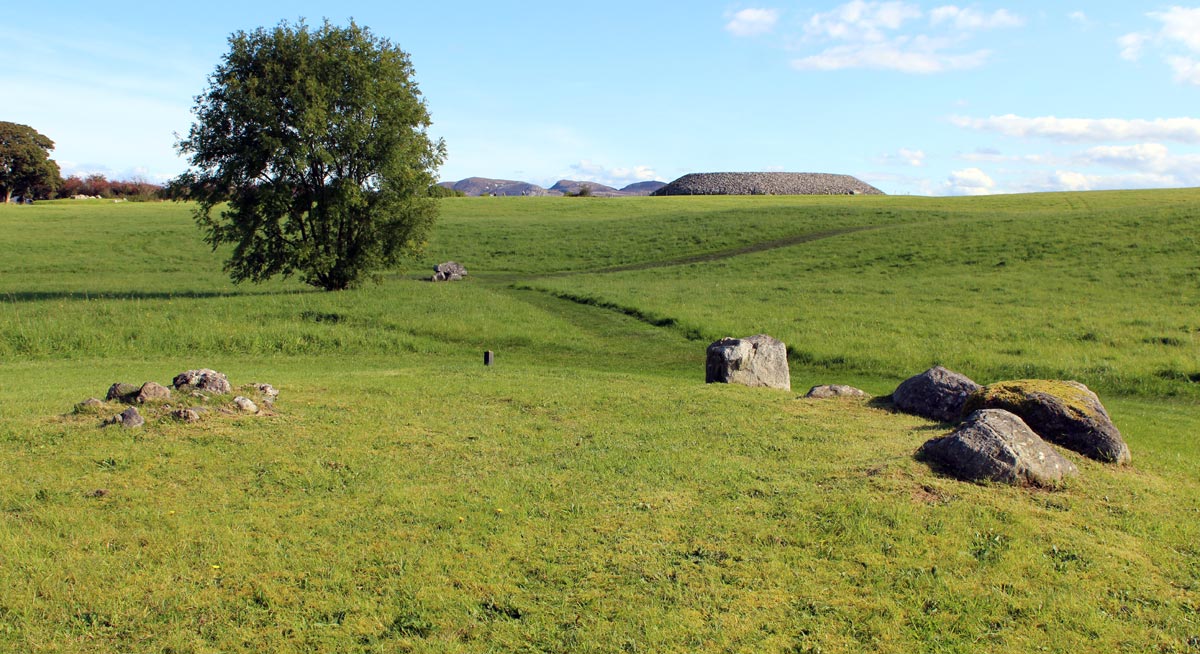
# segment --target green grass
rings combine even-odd
[[[619,307],[710,341],[725,335],[767,332],[791,345],[793,359],[804,365],[898,379],[940,362],[982,382],[1025,377],[1074,378],[1102,391],[1158,397],[1169,396],[1199,397],[1200,291],[1197,191],[1169,192],[1050,195],[983,201],[889,198],[892,215],[883,227],[799,244],[786,249],[668,268],[544,279],[529,284],[578,301]],[[819,216],[825,208],[819,203],[797,207],[796,214]]]
[[[376,286],[334,294],[309,291],[293,281],[233,288],[199,238],[183,206],[50,204],[0,209],[0,650],[46,652],[719,652],[1200,651],[1200,418],[1188,372],[1199,369],[1192,341],[1165,330],[1195,321],[1196,191],[937,200],[913,198],[451,199],[425,258]],[[704,338],[757,332],[783,337],[793,349],[793,387],[847,381],[882,395],[935,358],[989,381],[1016,361],[1094,384],[1131,445],[1134,465],[1117,469],[1066,452],[1082,474],[1060,493],[965,483],[934,475],[911,454],[947,427],[888,411],[885,403],[804,401],[787,392],[703,384]],[[193,425],[154,421],[142,430],[99,429],[97,417],[71,414],[71,405],[118,382],[160,381],[198,365],[226,371],[235,385],[262,380],[281,388],[277,417],[212,418]],[[871,229],[712,261],[662,265],[851,227]],[[433,262],[452,258],[472,271],[466,283],[438,285],[416,281]],[[932,322],[969,315],[974,322],[938,332]],[[1141,343],[1147,333],[1178,338],[1181,345]],[[1104,355],[1113,375],[1095,374],[1090,357]],[[1063,339],[1072,332],[1095,331],[1096,340]],[[498,353],[495,367],[482,366],[484,349]]]

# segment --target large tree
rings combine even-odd
[[[49,197],[61,182],[61,174],[58,164],[49,157],[49,152],[54,149],[54,142],[27,125],[0,121],[0,187],[5,203],[10,202],[13,196],[18,195],[24,198]]]
[[[210,77],[208,89],[196,99],[194,125],[178,145],[193,167],[171,183],[174,191],[198,201],[196,218],[213,250],[226,243],[234,246],[226,268],[235,282],[298,274],[308,283],[331,291],[354,286],[370,273],[393,266],[420,247],[436,215],[437,202],[427,197],[434,171],[444,157],[444,144],[427,136],[430,117],[416,84],[409,56],[397,46],[352,22],[345,28],[325,23],[315,30],[302,22],[232,34],[229,51]]]

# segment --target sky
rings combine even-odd
[[[189,167],[174,145],[191,124],[194,101],[227,51],[230,34],[302,19],[345,25],[352,19],[409,52],[433,122],[430,135],[444,139],[449,154],[437,177],[451,181],[473,176],[520,180],[548,186],[560,179],[587,180],[617,186],[648,180],[670,181],[690,172],[751,171],[825,172],[854,175],[890,194],[945,195],[1200,186],[1200,6],[1148,2],[1018,1],[983,2],[738,0],[564,2],[414,1],[135,3],[115,2],[8,2],[0,26],[0,120],[29,125],[57,143],[52,155],[67,175],[101,173],[112,179],[168,180]]]

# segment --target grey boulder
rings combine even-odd
[[[258,413],[258,407],[253,401],[246,397],[242,396],[236,396],[233,401],[239,411],[245,413]]]
[[[820,385],[812,387],[804,397],[810,399],[854,398],[870,398],[870,394],[860,389],[846,385],[832,384],[834,385]]]
[[[956,431],[949,435],[926,442],[919,451],[920,456],[958,478],[971,481],[991,481],[1017,485],[1032,485],[1044,487],[1057,487],[1067,477],[1078,476],[1078,468],[1043,440],[1016,415],[1004,410],[984,409],[971,414]]]
[[[768,335],[760,334],[740,339],[724,338],[713,343],[707,348],[706,365],[706,383],[728,383],[756,387],[764,387],[791,390],[786,347],[784,343]]]
[[[899,411],[943,422],[956,422],[961,418],[963,406],[967,397],[980,388],[975,382],[963,375],[949,370],[941,366],[936,366],[920,374],[903,381],[895,390],[892,395],[893,404]]]
[[[1083,384],[1072,381],[1040,380],[1017,380],[994,383],[970,395],[963,411],[973,411],[979,409],[1003,409],[1018,415],[1042,438],[1093,459],[1109,463],[1125,464],[1131,461],[1130,450],[1096,394]]]
[[[137,403],[144,403],[148,401],[158,401],[169,400],[171,396],[170,390],[166,387],[152,381],[146,383],[141,386],[134,399]]]
[[[233,389],[226,376],[219,372],[209,369],[197,369],[186,371],[175,376],[172,383],[177,390],[191,390],[219,394],[230,394]]]
[[[135,428],[144,425],[145,421],[136,408],[131,406],[126,409],[120,414],[108,420],[105,425],[119,425],[124,428]]]
[[[127,403],[133,402],[141,389],[138,385],[118,382],[111,385],[106,394],[105,401],[115,401]]]
[[[458,281],[463,279],[468,274],[466,269],[460,264],[454,261],[450,261],[434,266],[434,274],[430,281]]]

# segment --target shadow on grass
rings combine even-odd
[[[88,292],[62,291],[24,291],[0,293],[0,301],[14,304],[63,300],[81,301],[96,300],[159,300],[182,299],[215,299],[243,297],[283,296],[326,292],[319,289],[312,289],[201,291],[109,291],[92,293]]]

